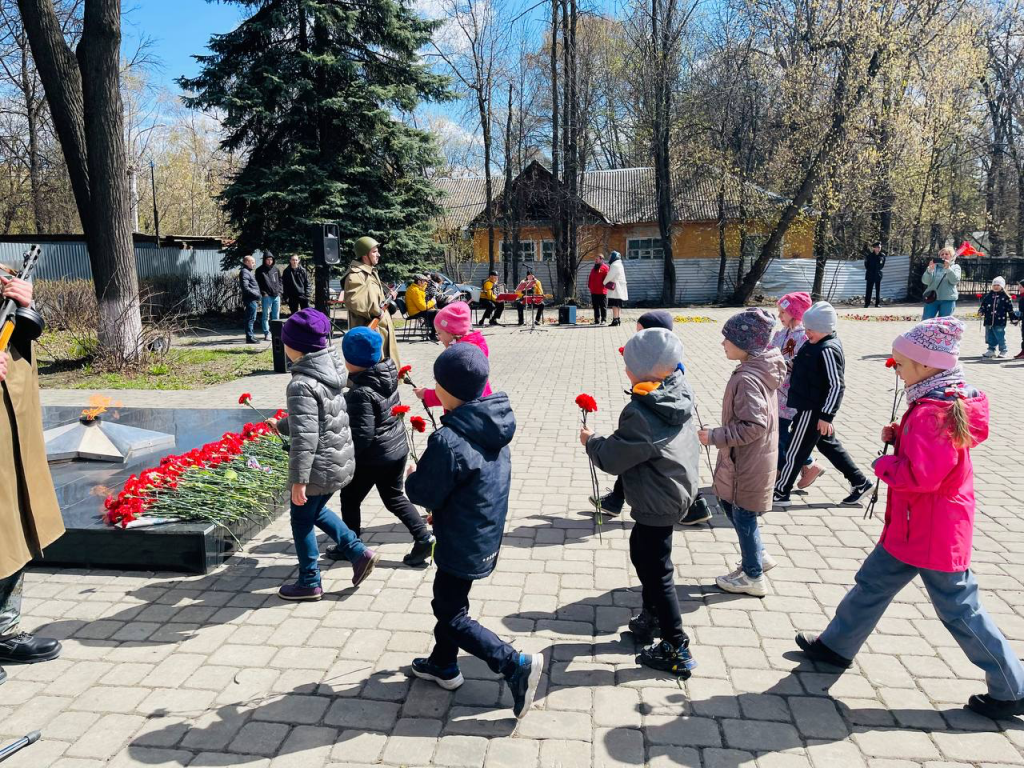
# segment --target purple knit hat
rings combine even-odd
[[[322,313],[312,308],[303,309],[291,316],[284,324],[281,337],[284,344],[298,351],[305,353],[318,351],[327,347],[330,333],[330,320]]]
[[[722,331],[723,336],[739,348],[751,354],[758,355],[766,349],[770,342],[775,323],[775,315],[761,308],[751,307],[730,317],[723,326]]]
[[[893,350],[921,364],[943,370],[955,368],[958,362],[960,342],[964,331],[964,324],[954,317],[938,317],[922,321],[906,332],[895,339],[892,346]]]

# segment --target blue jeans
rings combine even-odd
[[[917,568],[894,558],[879,544],[863,563],[855,578],[856,584],[842,600],[832,621],[820,636],[820,640],[834,652],[852,660],[896,594],[916,576],[920,575],[937,615],[971,661],[985,672],[989,695],[998,700],[1013,700],[1024,698],[1024,668],[1011,647],[980,602],[977,582],[971,570],[951,573]]]
[[[936,317],[944,317],[953,315],[956,307],[956,300],[937,300],[929,304],[924,304],[923,317],[924,320]]]
[[[722,500],[721,505],[737,534],[741,552],[741,565],[744,572],[749,578],[759,578],[763,573],[762,557],[763,545],[758,525],[758,514]]]
[[[269,324],[271,319],[275,320],[279,319],[281,299],[278,297],[262,296],[262,327],[264,335],[268,335],[270,331],[270,326]]]
[[[777,467],[778,471],[782,470],[788,450],[792,440],[792,434],[791,430],[792,420],[779,416],[779,430],[778,453]],[[812,457],[808,456],[803,466],[810,466],[814,461]]]
[[[985,329],[985,340],[989,351],[993,351],[997,348],[1004,353],[1007,351],[1006,338],[1006,330],[1005,326],[987,326]]]
[[[351,562],[355,562],[366,551],[366,547],[334,512],[325,508],[327,503],[333,494],[308,496],[305,505],[298,506],[292,503],[290,512],[293,537],[299,562],[299,586],[308,587],[319,586],[321,582],[318,565],[319,551],[314,527],[319,528],[338,544],[338,548],[342,555]]]
[[[245,302],[246,338],[254,338],[254,327],[256,319],[260,306],[260,301],[256,299]]]

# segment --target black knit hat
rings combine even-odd
[[[456,398],[465,402],[471,401],[480,397],[484,390],[489,376],[489,362],[483,352],[473,344],[460,343],[452,345],[436,359],[433,368],[435,382]]]

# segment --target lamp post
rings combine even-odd
[[[156,247],[160,248],[160,238],[159,217],[157,205],[155,178],[155,164],[153,160],[150,161],[152,193],[153,199],[153,206],[154,222],[156,242]]]

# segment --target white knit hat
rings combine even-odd
[[[992,286],[997,285],[1001,288],[1005,290],[1006,286],[1006,282],[1005,278],[1001,276],[996,276],[992,281]]]

